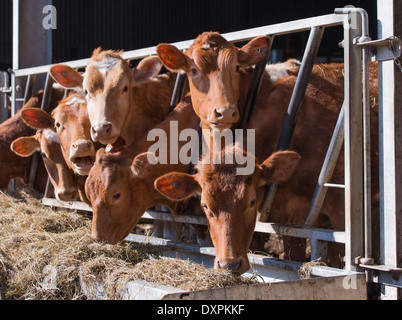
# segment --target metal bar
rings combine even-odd
[[[321,42],[322,37],[325,30],[323,27],[313,27],[311,30],[304,54],[303,59],[297,79],[289,105],[287,114],[278,145],[277,150],[285,150],[289,148],[295,125],[296,125],[297,118],[308,84]],[[268,186],[260,211],[260,221],[267,221],[277,188],[277,185],[273,183]]]
[[[3,96],[0,98],[2,99],[0,113],[0,123],[8,119],[8,94],[7,92],[3,92]],[[3,88],[9,88],[9,76],[7,72],[2,72],[3,80]]]
[[[52,87],[54,83],[54,81],[52,77],[50,75],[48,72],[44,89],[43,99],[42,102],[41,109],[47,112],[49,111],[50,103],[52,92]]]
[[[371,175],[370,142],[370,122],[369,71],[369,58],[370,60],[369,47],[366,45],[362,45],[362,78],[363,86],[362,90],[363,102],[363,164],[364,188],[364,226],[365,230],[364,235],[365,239],[364,244],[365,257],[361,259],[363,264],[371,264],[375,261],[372,258],[372,238],[371,215]],[[356,14],[359,14],[361,18],[361,37],[353,39],[354,44],[370,42],[372,40],[369,35],[369,27],[368,14],[364,9],[358,8],[339,8],[334,10],[336,14],[349,14],[349,18],[353,14],[356,21]]]
[[[402,148],[400,147],[402,139],[402,129],[400,124],[402,99],[402,73],[395,67],[394,60],[378,62],[379,104],[379,146],[380,196],[380,232],[381,264],[402,268],[402,262],[402,182]],[[378,38],[388,38],[402,33],[400,1],[392,0],[377,1],[378,15]],[[382,289],[382,299],[402,299],[402,291],[384,285]]]
[[[313,26],[331,27],[332,26],[342,25],[343,21],[343,18],[334,14],[320,16],[266,26],[228,33],[222,34],[227,40],[235,42],[248,40],[258,35],[281,35],[309,30]],[[156,54],[156,46],[130,51],[128,51],[122,54],[123,59],[139,59]],[[14,72],[17,77],[26,76],[30,74],[38,74],[47,73],[53,64],[43,66],[18,70],[18,68],[14,68]],[[62,63],[68,65],[73,68],[83,68],[89,63],[90,59],[82,59],[80,60],[70,61]],[[173,43],[179,50],[184,50],[190,47],[194,40],[188,40],[179,42]]]
[[[345,155],[345,232],[347,236],[345,246],[345,266],[346,270],[351,271],[355,266],[355,258],[363,255],[363,217],[364,213],[363,202],[363,155],[362,102],[362,54],[360,48],[354,45],[353,41],[361,36],[361,22],[360,16],[354,17],[357,23],[352,27],[351,22],[351,17],[346,14],[344,29],[344,49],[345,61],[344,65],[345,93],[345,141],[344,145]]]
[[[268,56],[262,61],[255,66],[250,84],[249,91],[248,91],[244,108],[242,118],[241,128],[245,128],[246,125],[250,118],[251,113],[252,114],[257,97],[259,91],[261,86],[261,81],[264,74],[266,66],[268,62],[270,55],[270,48],[269,51],[265,52]],[[270,40],[273,41],[273,38]]]
[[[202,247],[194,245],[175,243],[170,240],[133,234],[129,234],[125,239],[125,241],[150,244],[157,246],[164,246],[171,249],[169,251],[173,250],[173,254],[179,251],[198,254],[201,256],[206,256],[215,257],[215,248],[211,247]],[[275,268],[292,272],[297,272],[304,264],[300,262],[284,260],[257,254],[248,254],[249,262],[254,266],[259,266],[267,268]],[[349,273],[344,270],[335,268],[320,266],[311,266],[311,276],[329,277],[333,276],[348,275],[354,274],[355,275],[360,275],[363,273],[357,272],[353,272]],[[165,250],[165,255],[167,250]],[[211,266],[213,266],[213,262]]]
[[[308,226],[311,227],[315,225],[321,210],[329,185],[328,183],[332,177],[340,152],[341,152],[344,140],[344,104],[343,104],[335,127],[325,159],[319,176],[317,184],[306,220],[304,226]]]
[[[33,94],[33,90],[36,78],[36,75],[30,74],[32,75],[29,75],[27,80],[25,92],[23,102],[24,106],[27,103],[32,96]]]
[[[173,93],[172,96],[172,100],[171,98],[169,113],[171,113],[175,108],[179,102],[181,98],[185,81],[186,81],[187,74],[183,72],[178,72]]]
[[[325,229],[298,227],[288,225],[272,223],[262,222],[256,221],[255,232],[285,235],[303,238],[309,238],[323,241],[327,241],[339,243],[345,243],[345,235],[343,231],[337,231]],[[194,216],[190,215],[176,216],[172,216],[170,213],[148,210],[143,214],[142,218],[147,219],[170,221],[180,223],[204,225],[208,225],[207,219],[203,216]]]
[[[50,100],[51,98],[52,92],[52,88],[54,81],[48,72],[45,85],[44,90],[42,102],[41,109],[47,112],[49,111]],[[32,156],[31,161],[29,177],[29,183],[33,185],[36,177],[39,160],[40,153],[39,152],[35,152]]]

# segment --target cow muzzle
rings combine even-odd
[[[70,151],[70,155],[69,159],[74,171],[78,174],[84,176],[89,174],[89,172],[93,165],[95,161],[96,154],[93,142],[85,139],[79,139],[71,145]]]
[[[250,267],[247,256],[246,258],[241,257],[240,259],[220,259],[216,258],[215,261],[215,269],[226,269],[231,271],[235,274],[240,275],[249,270],[251,268]]]
[[[101,143],[105,145],[114,143],[118,136],[114,136],[114,127],[112,123],[108,121],[104,121],[91,127],[91,137],[94,142],[100,141]]]
[[[207,119],[211,127],[214,129],[222,130],[230,128],[233,124],[238,122],[240,117],[239,116],[239,112],[237,107],[232,105],[227,105],[229,106],[222,106],[213,110]]]

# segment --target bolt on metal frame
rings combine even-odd
[[[300,89],[296,90],[292,99],[292,105],[297,106],[301,104],[322,35],[326,27],[340,26],[344,27],[345,71],[345,100],[330,145],[319,180],[313,202],[304,227],[294,227],[271,223],[257,221],[255,231],[259,232],[272,233],[312,239],[312,259],[319,257],[313,255],[321,252],[316,248],[321,242],[329,241],[345,244],[346,254],[345,260],[347,272],[352,272],[355,265],[355,257],[362,256],[371,259],[371,250],[367,236],[365,240],[363,236],[370,232],[369,215],[367,204],[370,200],[369,193],[369,175],[364,179],[362,169],[364,164],[369,168],[369,154],[367,135],[367,118],[363,121],[363,113],[367,116],[367,84],[368,51],[360,48],[367,39],[367,18],[364,10],[359,11],[359,22],[351,29],[351,10],[337,10],[337,14],[332,14],[282,23],[230,33],[222,34],[229,41],[236,42],[245,41],[259,35],[265,35],[276,36],[311,30],[309,41],[299,76],[297,85]],[[340,187],[329,183],[333,167],[341,148],[343,141],[345,149],[345,231],[338,231],[314,228],[314,224],[318,216],[325,193],[328,187]],[[145,219],[164,220],[182,223],[207,225],[206,219],[202,217],[185,216],[181,217],[173,217],[167,213],[149,210],[143,214]],[[38,74],[47,73],[52,65],[37,67],[12,71],[13,92],[15,92],[15,78],[29,76],[24,101],[29,97],[30,87]],[[46,193],[43,203],[47,205],[91,211],[90,206],[77,201],[67,203],[48,198]],[[156,53],[156,46],[123,53],[123,58],[137,60]],[[46,110],[53,80],[48,76],[45,89],[45,97],[42,107]],[[84,68],[88,63],[90,59],[83,59],[64,63],[74,68]],[[193,40],[178,42],[173,44],[181,50],[185,50],[192,44]],[[297,107],[289,117],[290,126],[297,116]],[[359,45],[354,44],[354,39],[362,39]],[[362,109],[362,99],[363,93],[366,108]],[[283,140],[290,141],[288,136]],[[361,84],[364,77],[365,85]],[[365,143],[363,149],[363,139]]]

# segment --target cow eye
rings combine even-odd
[[[240,68],[240,66],[238,64],[236,67],[236,72],[238,72]]]
[[[57,121],[55,125],[58,130],[61,126],[62,125],[58,122]]]
[[[84,90],[86,91],[84,92],[87,97],[88,94],[88,90]]]
[[[128,87],[126,85],[123,90],[124,94],[125,93],[128,91]]]
[[[251,208],[252,207],[256,204],[256,199],[253,199],[250,204]]]
[[[44,160],[48,160],[48,159],[47,155],[43,152],[41,152],[41,155]]]
[[[204,211],[208,210],[208,206],[204,203],[202,203],[202,207],[203,211]]]
[[[117,194],[113,195],[113,199],[116,200],[118,200],[121,196],[121,194],[119,193],[115,193]]]
[[[197,69],[195,68],[191,68],[191,70],[190,70],[192,75],[197,75]]]

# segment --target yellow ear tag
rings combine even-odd
[[[173,57],[170,55],[168,55],[168,59],[171,63],[173,61]]]

